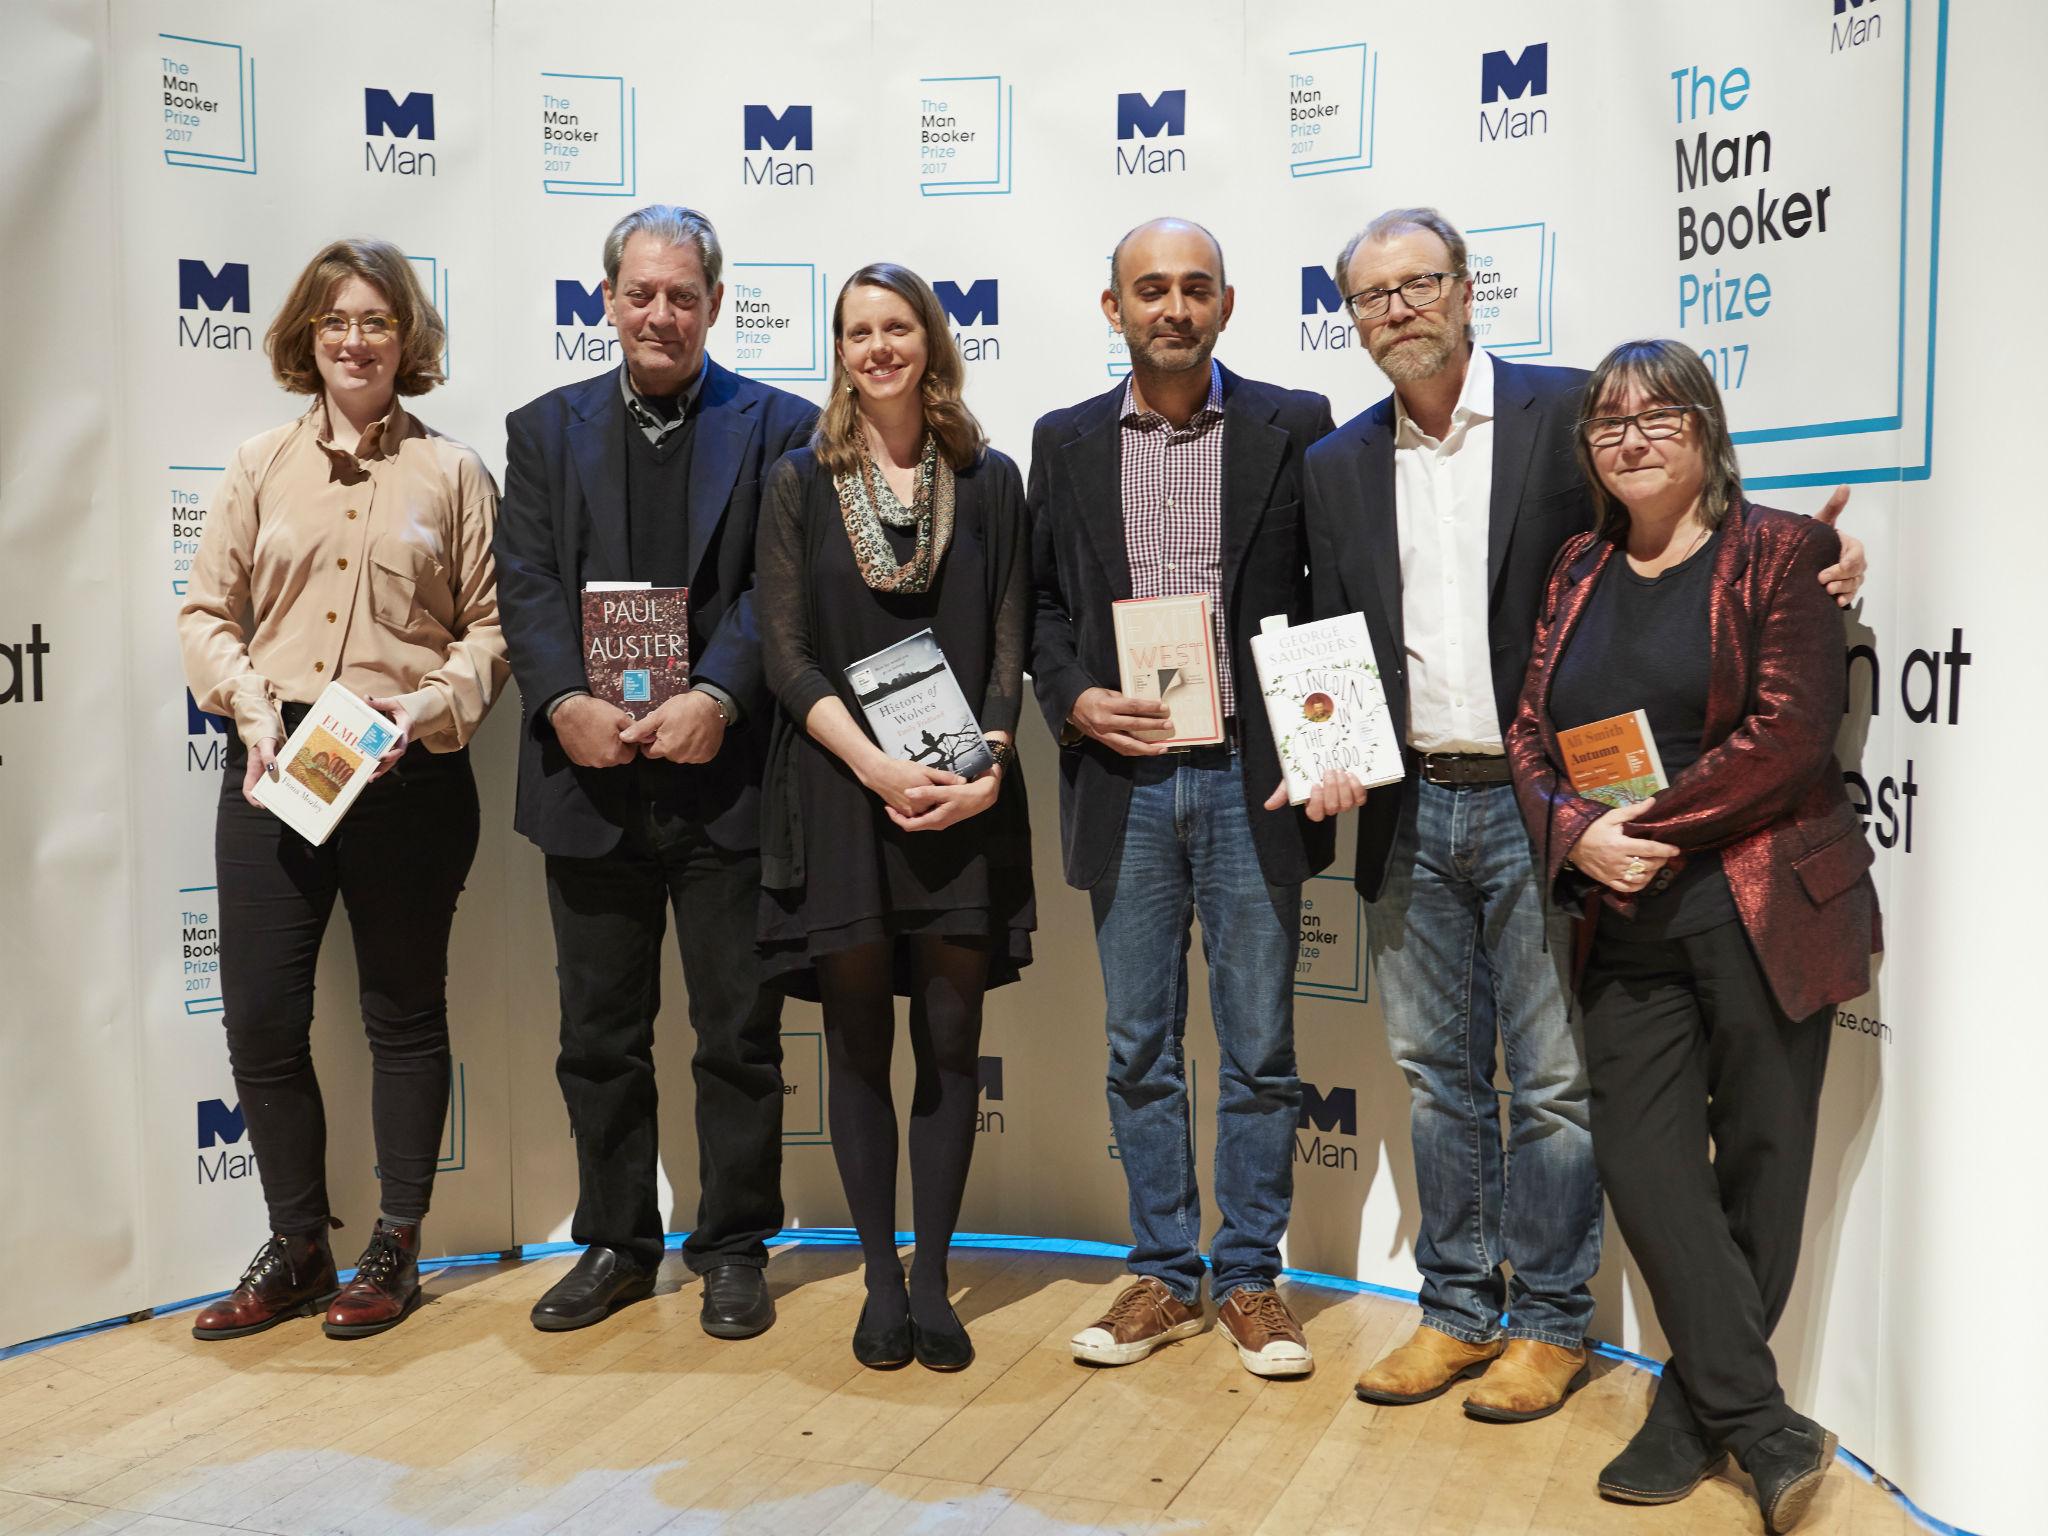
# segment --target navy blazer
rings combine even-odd
[[[1031,520],[1035,608],[1030,662],[1036,696],[1061,751],[1061,821],[1066,879],[1075,887],[1090,888],[1118,867],[1136,758],[1122,756],[1065,726],[1075,701],[1086,688],[1121,684],[1111,604],[1132,595],[1121,510],[1121,383],[1104,394],[1042,417],[1035,427],[1027,503]],[[1223,369],[1222,595],[1237,695],[1248,813],[1264,879],[1273,884],[1296,884],[1330,864],[1334,848],[1333,823],[1311,824],[1297,808],[1267,812],[1262,802],[1282,778],[1248,643],[1266,616],[1285,613],[1295,623],[1310,616],[1300,483],[1304,451],[1333,425],[1326,397],[1249,380]]]
[[[1491,676],[1502,737],[1515,717],[1552,561],[1566,540],[1594,526],[1594,506],[1576,460],[1575,435],[1587,373],[1583,370],[1525,365],[1494,358],[1493,458],[1487,560],[1487,610]],[[1361,610],[1372,639],[1395,728],[1406,735],[1408,711],[1399,533],[1395,502],[1395,403],[1391,394],[1324,438],[1307,454],[1305,509],[1317,618]],[[1402,786],[1371,791],[1360,814],[1353,882],[1368,901],[1378,897],[1405,804],[1417,793],[1413,757]]]
[[[586,582],[635,579],[628,565],[626,419],[618,369],[549,392],[507,416],[507,467],[495,541],[501,621],[523,703],[515,827],[550,855],[598,857],[617,845],[634,800],[633,776],[653,767],[667,777],[662,790],[721,847],[741,851],[759,846],[759,782],[774,704],[765,683],[753,610],[753,564],[760,483],[768,465],[807,439],[818,412],[809,402],[709,363],[701,391],[688,482],[691,676],[719,685],[742,711],[716,758],[704,765],[642,764],[591,770],[570,762],[545,719],[544,706],[562,693],[585,687],[580,593]]]

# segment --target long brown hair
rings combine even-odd
[[[987,444],[983,429],[962,398],[964,367],[944,312],[931,286],[915,272],[897,263],[879,262],[862,267],[845,281],[835,302],[832,320],[834,350],[829,399],[810,440],[820,467],[835,475],[855,469],[864,451],[864,435],[856,398],[836,344],[843,333],[843,310],[847,294],[858,286],[879,287],[905,300],[926,333],[927,359],[920,386],[925,424],[937,441],[939,452],[956,472],[969,468],[979,460]]]
[[[334,241],[317,253],[297,278],[266,334],[265,343],[275,378],[289,392],[312,395],[320,393],[322,386],[314,354],[316,339],[310,322],[330,306],[336,291],[348,279],[355,276],[382,290],[398,323],[399,358],[395,370],[395,392],[408,397],[423,394],[445,380],[440,365],[447,338],[444,323],[419,282],[415,269],[399,248],[383,240],[353,238]]]
[[[1699,354],[1681,342],[1664,339],[1643,339],[1619,343],[1590,374],[1584,395],[1583,417],[1598,417],[1632,385],[1650,402],[1663,405],[1689,405],[1698,408],[1688,413],[1696,431],[1706,473],[1697,514],[1706,530],[1716,529],[1742,497],[1739,467],[1718,387]],[[1579,464],[1590,490],[1597,516],[1597,534],[1611,540],[1625,537],[1629,524],[1628,509],[1608,492],[1598,473],[1592,451],[1582,431],[1574,434]]]

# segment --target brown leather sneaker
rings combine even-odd
[[[1235,1344],[1244,1367],[1254,1375],[1269,1378],[1305,1376],[1313,1371],[1313,1359],[1302,1328],[1276,1290],[1264,1287],[1242,1287],[1232,1292],[1219,1309],[1218,1320]]]
[[[351,1281],[334,1297],[323,1323],[323,1330],[330,1338],[363,1338],[397,1326],[417,1305],[421,1296],[418,1268],[421,1226],[417,1223],[393,1226],[379,1219]]]
[[[1427,1401],[1440,1395],[1456,1381],[1479,1372],[1504,1350],[1504,1341],[1497,1339],[1481,1344],[1468,1344],[1424,1323],[1418,1326],[1409,1340],[1386,1355],[1361,1376],[1354,1391],[1362,1401],[1386,1405],[1406,1405]]]
[[[1101,1320],[1073,1336],[1069,1344],[1076,1361],[1108,1366],[1122,1365],[1140,1360],[1162,1345],[1199,1334],[1207,1326],[1198,1299],[1194,1305],[1182,1302],[1158,1279],[1148,1276],[1137,1279],[1119,1294]]]
[[[325,1226],[313,1234],[271,1235],[256,1252],[234,1291],[201,1310],[194,1319],[192,1333],[196,1339],[211,1341],[236,1338],[259,1332],[294,1317],[315,1315],[327,1306],[338,1292],[338,1280]]]
[[[1488,1422],[1519,1423],[1544,1417],[1560,1409],[1568,1395],[1590,1379],[1589,1354],[1585,1348],[1567,1349],[1537,1340],[1518,1338],[1509,1341],[1504,1352],[1488,1369],[1463,1404],[1467,1416]]]

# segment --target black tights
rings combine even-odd
[[[929,935],[902,938],[911,982],[910,1038],[916,1066],[909,1132],[915,1253],[909,1277],[908,1306],[928,1326],[948,1319],[947,1253],[962,1201],[976,1134],[979,1044],[988,949]],[[884,941],[824,956],[817,960],[829,1066],[829,1121],[834,1153],[864,1256],[871,1323],[893,1321],[904,1308],[903,1268],[894,1244],[899,1131],[889,1078],[895,1028],[893,947]]]

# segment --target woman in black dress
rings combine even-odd
[[[789,993],[822,1002],[828,1056],[830,1135],[866,1263],[867,1299],[853,1338],[855,1356],[872,1367],[964,1368],[973,1348],[950,1304],[946,1263],[974,1144],[982,998],[986,988],[1013,981],[1029,958],[1034,915],[1025,799],[1010,740],[1019,714],[1030,599],[1022,485],[1013,461],[990,448],[961,398],[962,364],[935,296],[924,279],[887,262],[856,271],[837,297],[832,395],[811,443],[771,469],[759,527],[756,596],[767,677],[780,702],[764,789],[762,944],[770,972]],[[944,736],[884,752],[864,723],[848,667],[929,629],[996,758],[962,763],[972,778],[935,765],[956,760],[957,742]],[[898,995],[908,995],[916,1075],[909,1134],[916,1250],[907,1285],[894,1240],[898,1132],[889,1072]]]

